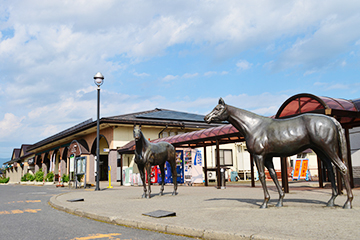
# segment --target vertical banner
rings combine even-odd
[[[298,180],[301,166],[301,160],[297,160],[296,159],[294,168],[293,172],[294,170],[293,176],[293,180]]]
[[[308,161],[310,160],[306,159],[303,159],[302,162],[301,166],[300,179],[306,179],[307,172],[308,168]]]
[[[294,169],[293,172],[293,180],[306,180],[307,178],[308,166],[309,160],[307,159],[297,159],[295,163]]]

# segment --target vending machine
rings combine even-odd
[[[181,183],[180,184],[184,183],[184,155],[183,150],[176,150],[176,161],[177,179],[177,183]]]
[[[160,170],[159,171],[158,166],[152,166],[151,169],[151,173],[150,177],[151,183],[158,183],[158,173]],[[146,170],[145,173],[146,171],[145,177],[146,179],[146,183],[148,183],[147,174],[148,174]]]
[[[165,184],[168,183],[173,183],[173,179],[171,170],[171,166],[166,160],[165,165]],[[156,182],[161,183],[162,181],[161,172],[159,166],[158,169],[158,176],[157,180],[159,180]]]
[[[187,184],[191,184],[192,174],[192,170],[191,172],[192,166],[192,158],[191,149],[186,149],[188,150],[184,150],[184,175],[185,177],[184,182]]]

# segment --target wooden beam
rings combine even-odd
[[[345,163],[347,166],[349,170],[350,184],[351,188],[354,188],[353,170],[352,164],[351,151],[350,145],[349,130],[347,127],[345,130],[345,134],[347,146],[347,163]]]
[[[251,174],[251,187],[255,187],[255,183],[254,168],[254,162],[252,154],[250,154],[250,158]]]
[[[221,189],[221,185],[220,170],[220,161],[219,146],[219,142],[217,138],[216,143],[216,165],[217,171],[216,169],[217,175],[217,189]]]
[[[288,175],[287,166],[287,158],[285,157],[281,157],[281,169],[282,185],[283,189],[285,193],[289,193]]]
[[[319,181],[318,179],[319,183],[319,188],[324,188],[323,181],[323,176],[322,167],[322,163],[319,157],[317,155],[318,170],[318,175]]]
[[[208,186],[208,181],[207,166],[207,159],[206,150],[206,146],[203,147],[204,162],[204,166],[205,180],[205,186]]]

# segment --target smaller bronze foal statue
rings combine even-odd
[[[161,186],[160,195],[163,195],[165,180],[165,163],[167,160],[170,164],[172,173],[174,188],[172,195],[177,195],[177,174],[176,167],[175,148],[171,144],[166,142],[152,143],[146,139],[141,131],[141,127],[134,126],[133,132],[135,140],[136,145],[135,154],[135,162],[137,165],[140,173],[144,188],[143,198],[148,197],[146,198],[151,198],[151,166],[158,165],[160,168],[162,181]],[[145,177],[145,168],[147,172],[148,188],[148,195],[147,193]]]

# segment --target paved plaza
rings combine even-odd
[[[166,185],[163,197],[159,195],[160,186],[152,186],[152,199],[141,199],[143,191],[142,187],[133,187],[115,186],[111,189],[107,189],[105,183],[101,183],[101,191],[94,191],[94,188],[88,189],[75,189],[67,193],[52,197],[49,203],[55,208],[81,216],[116,224],[174,234],[178,234],[207,239],[360,239],[360,188],[353,189],[354,198],[352,210],[341,209],[346,200],[346,194],[336,197],[336,207],[329,208],[325,206],[331,195],[331,189],[327,187],[320,189],[317,182],[290,182],[290,193],[286,194],[284,201],[284,207],[280,208],[275,207],[278,197],[276,189],[272,182],[267,182],[271,197],[269,209],[259,209],[263,201],[263,192],[259,182],[255,188],[251,188],[249,183],[228,184],[226,189],[217,189],[212,186],[208,187],[196,186],[179,186],[177,196],[172,196],[173,185]],[[153,218],[142,214],[162,210],[175,212],[177,216],[161,218]],[[72,202],[67,200],[85,199],[84,201]]]

